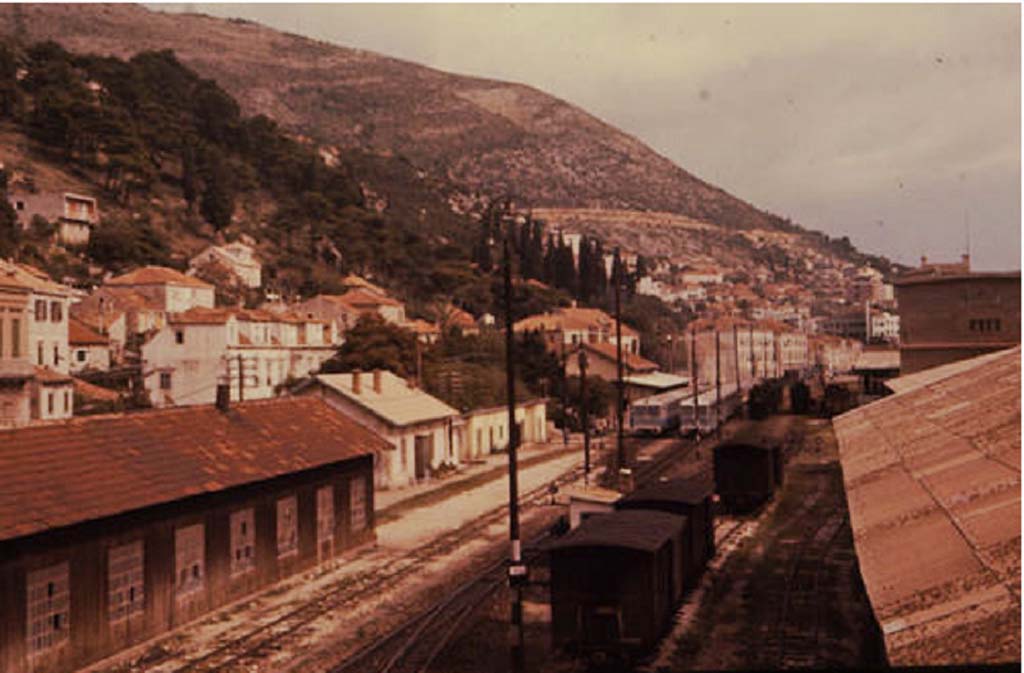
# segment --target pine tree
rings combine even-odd
[[[579,296],[582,301],[589,302],[593,296],[592,248],[591,241],[587,236],[583,236],[580,243],[578,277],[579,275]]]
[[[556,282],[556,256],[557,252],[555,239],[553,235],[549,233],[543,263],[543,281],[550,286],[555,286]]]

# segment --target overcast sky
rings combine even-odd
[[[526,83],[577,105],[642,140],[689,171],[758,206],[833,235],[848,235],[860,248],[914,264],[923,253],[934,259],[957,259],[965,249],[969,223],[973,266],[979,269],[1020,268],[1021,197],[1020,14],[1019,5],[397,5],[191,5],[187,8],[217,16],[239,17],[341,45],[363,48],[448,71]]]

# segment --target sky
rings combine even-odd
[[[970,4],[858,5],[480,4],[216,5],[194,4],[157,7],[242,18],[340,45],[365,49],[447,71],[528,84],[572,103],[636,137],[692,173],[757,206],[834,236],[848,236],[858,247],[911,265],[926,255],[932,260],[957,260],[970,243],[973,269],[985,270],[1019,269],[1021,246],[1021,102],[1020,6]]]

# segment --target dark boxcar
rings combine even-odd
[[[553,639],[555,646],[586,655],[600,654],[628,659],[651,650],[670,623],[680,590],[676,587],[675,556],[684,542],[686,519],[680,516],[652,510],[630,510],[592,516],[572,532],[549,547],[551,558],[551,594]]]
[[[707,563],[715,554],[714,525],[712,506],[713,484],[700,477],[666,481],[632,492],[616,503],[616,508],[624,510],[655,510],[685,516],[687,520],[687,531],[688,543],[684,553],[682,568],[684,590],[695,586]]]
[[[750,421],[745,424],[733,435],[718,445],[714,453],[715,487],[726,510],[736,512],[749,511],[771,498],[775,489],[782,484],[785,470],[785,447],[788,440],[789,419],[777,417],[761,421]]]

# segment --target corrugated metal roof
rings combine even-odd
[[[647,387],[662,390],[689,386],[689,378],[659,371],[647,373],[625,376],[623,381],[628,385],[632,385],[640,387]]]
[[[616,547],[648,552],[655,552],[668,541],[680,535],[685,525],[686,517],[653,510],[620,510],[614,512],[589,516],[575,529],[549,546],[550,550],[558,550],[593,547]]]
[[[1021,534],[1020,505],[1020,347],[903,378],[904,391],[844,414],[834,420],[860,568],[875,613],[884,634],[889,661],[895,665],[942,665],[1011,662],[1020,660],[1020,556]]]
[[[0,541],[268,479],[385,450],[391,445],[318,398],[300,397],[233,404],[227,413],[208,406],[87,417],[0,431]]]
[[[406,381],[389,371],[381,370],[381,391],[377,392],[373,386],[373,372],[360,372],[360,392],[356,395],[353,390],[353,373],[327,374],[316,375],[316,381],[336,392],[394,426],[405,426],[445,418],[459,416],[459,412],[421,389],[410,387]]]

